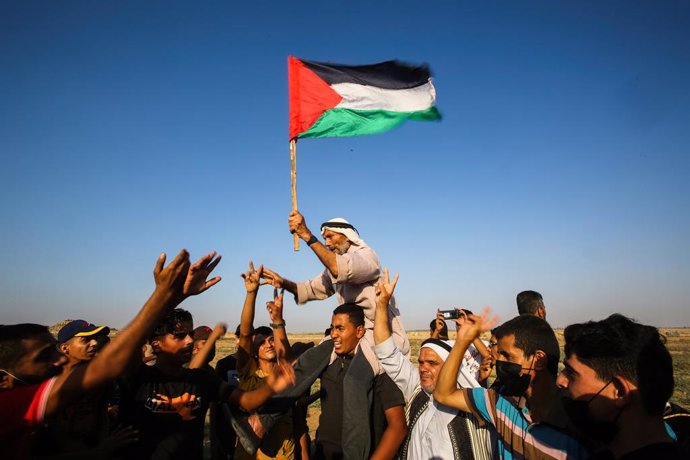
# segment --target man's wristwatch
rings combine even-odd
[[[285,322],[281,323],[270,323],[270,327],[273,329],[284,329],[285,327]]]
[[[312,234],[310,238],[307,242],[306,244],[309,246],[310,246],[315,243],[319,241],[318,240],[316,236]]]

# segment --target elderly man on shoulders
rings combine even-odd
[[[274,271],[264,268],[263,277],[277,288],[284,288],[293,294],[297,303],[302,304],[312,300],[323,300],[335,294],[340,304],[351,303],[358,305],[364,310],[366,331],[362,348],[375,374],[383,372],[370,348],[374,345],[373,334],[374,320],[376,312],[375,290],[374,286],[383,278],[378,256],[360,237],[356,228],[344,219],[340,218],[331,219],[320,226],[325,245],[307,227],[304,217],[297,211],[292,211],[289,216],[290,233],[296,233],[310,248],[325,267],[324,271],[313,279],[297,283],[284,278]],[[391,325],[393,338],[397,347],[409,358],[410,346],[394,299],[392,296],[387,307],[388,320]]]

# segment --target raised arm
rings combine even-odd
[[[304,217],[296,210],[292,210],[288,220],[290,232],[297,235],[304,241],[308,243],[311,239],[312,243],[309,246],[329,272],[336,278],[338,277],[338,270],[336,256],[334,252],[330,250],[316,238],[316,241],[312,240],[313,234],[307,226]]]
[[[239,352],[237,356],[238,363],[237,364],[238,369],[242,367],[252,355],[252,345],[253,325],[255,314],[255,305],[263,269],[263,265],[259,266],[258,270],[255,270],[252,260],[249,263],[249,270],[241,275],[243,277],[246,290],[245,300],[241,314],[240,327],[240,334],[238,342]]]
[[[274,345],[278,362],[292,360],[290,343],[289,343],[285,327],[285,321],[283,317],[283,291],[279,295],[277,289],[274,289],[274,297],[273,301],[267,303],[267,308],[271,322],[271,328],[273,329],[274,339]]]
[[[278,363],[266,379],[266,384],[253,391],[245,392],[237,388],[233,390],[228,399],[228,402],[238,406],[247,412],[254,410],[266,403],[270,397],[277,393],[281,392],[295,384],[295,376],[294,369],[288,363]]]
[[[472,342],[480,356],[481,356],[482,360],[486,359],[490,357],[490,353],[488,349],[478,335]],[[467,321],[469,310],[465,310],[458,308],[454,308],[458,313],[458,319],[455,321],[460,325]]]
[[[264,279],[260,284],[271,284],[274,288],[279,289],[284,289],[291,293],[295,296],[297,296],[297,284],[290,280],[284,278],[277,273],[269,269],[264,267],[262,274],[262,278]]]
[[[82,395],[112,381],[123,373],[132,360],[140,359],[141,347],[154,327],[166,312],[174,308],[187,297],[203,292],[220,281],[220,276],[207,281],[208,277],[220,260],[220,256],[216,258],[216,253],[212,252],[190,266],[189,253],[183,249],[168,266],[164,268],[166,257],[164,253],[160,255],[154,269],[156,287],[153,293],[129,325],[112,340],[88,365],[76,367],[73,371],[58,378],[51,391],[46,406],[46,414],[51,415]]]
[[[445,324],[445,318],[444,320],[443,315],[440,311],[440,309],[437,309],[437,311],[435,323],[435,328],[431,333],[429,338],[438,339],[440,338],[441,331],[442,331]]]
[[[388,305],[393,294],[396,285],[399,278],[398,274],[395,275],[392,281],[389,281],[389,273],[387,268],[384,268],[384,275],[382,280],[375,285],[375,297],[376,307],[374,323],[374,336],[375,344],[377,345],[387,340],[392,335],[388,315]]]
[[[209,362],[209,357],[217,341],[227,333],[227,324],[220,322],[222,323],[217,323],[209,337],[203,346],[192,359],[189,364],[189,369],[200,368]]]
[[[469,346],[481,333],[490,330],[497,318],[488,320],[489,310],[485,310],[481,315],[468,315],[455,321],[458,325],[457,338],[454,345],[439,374],[434,392],[434,399],[441,404],[466,412],[472,413],[471,406],[468,401],[467,389],[457,387],[457,376],[464,354]]]

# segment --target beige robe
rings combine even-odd
[[[373,334],[375,311],[375,285],[383,275],[377,254],[365,244],[359,245],[351,244],[346,254],[336,254],[338,277],[334,278],[327,268],[320,275],[310,280],[297,284],[296,303],[303,304],[312,300],[323,300],[335,294],[340,304],[349,303],[355,303],[364,309],[366,333],[360,342],[361,349],[372,366],[375,375],[384,373],[372,349],[375,344]],[[393,296],[388,304],[388,320],[391,327],[393,340],[400,351],[408,358],[410,357],[410,345]]]

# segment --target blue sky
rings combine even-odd
[[[224,257],[217,270],[225,280],[210,292],[186,302],[199,324],[237,323],[245,291],[239,275],[251,258],[296,281],[315,276],[322,266],[307,248],[294,254],[286,223],[290,205],[286,56],[348,64],[366,64],[392,59],[429,63],[434,73],[438,106],[444,117],[440,123],[409,123],[387,134],[361,138],[306,140],[298,142],[298,193],[300,209],[314,231],[322,221],[339,215],[351,221],[390,269],[401,274],[397,295],[405,325],[410,329],[427,326],[437,308],[491,306],[505,320],[515,315],[515,293],[528,288],[544,294],[550,322],[556,327],[621,312],[657,326],[689,326],[690,270],[690,6],[684,2],[427,2],[409,1],[328,3],[324,2],[3,1],[0,5],[0,248],[5,258],[0,270],[0,321],[52,323],[70,317],[122,327],[153,291],[152,267],[160,250],[172,255],[185,246],[196,257],[215,248]],[[294,332],[323,330],[329,323],[334,300],[297,307],[290,298],[285,309],[288,328]],[[267,288],[261,292],[257,324],[269,322],[261,307],[271,294]]]

